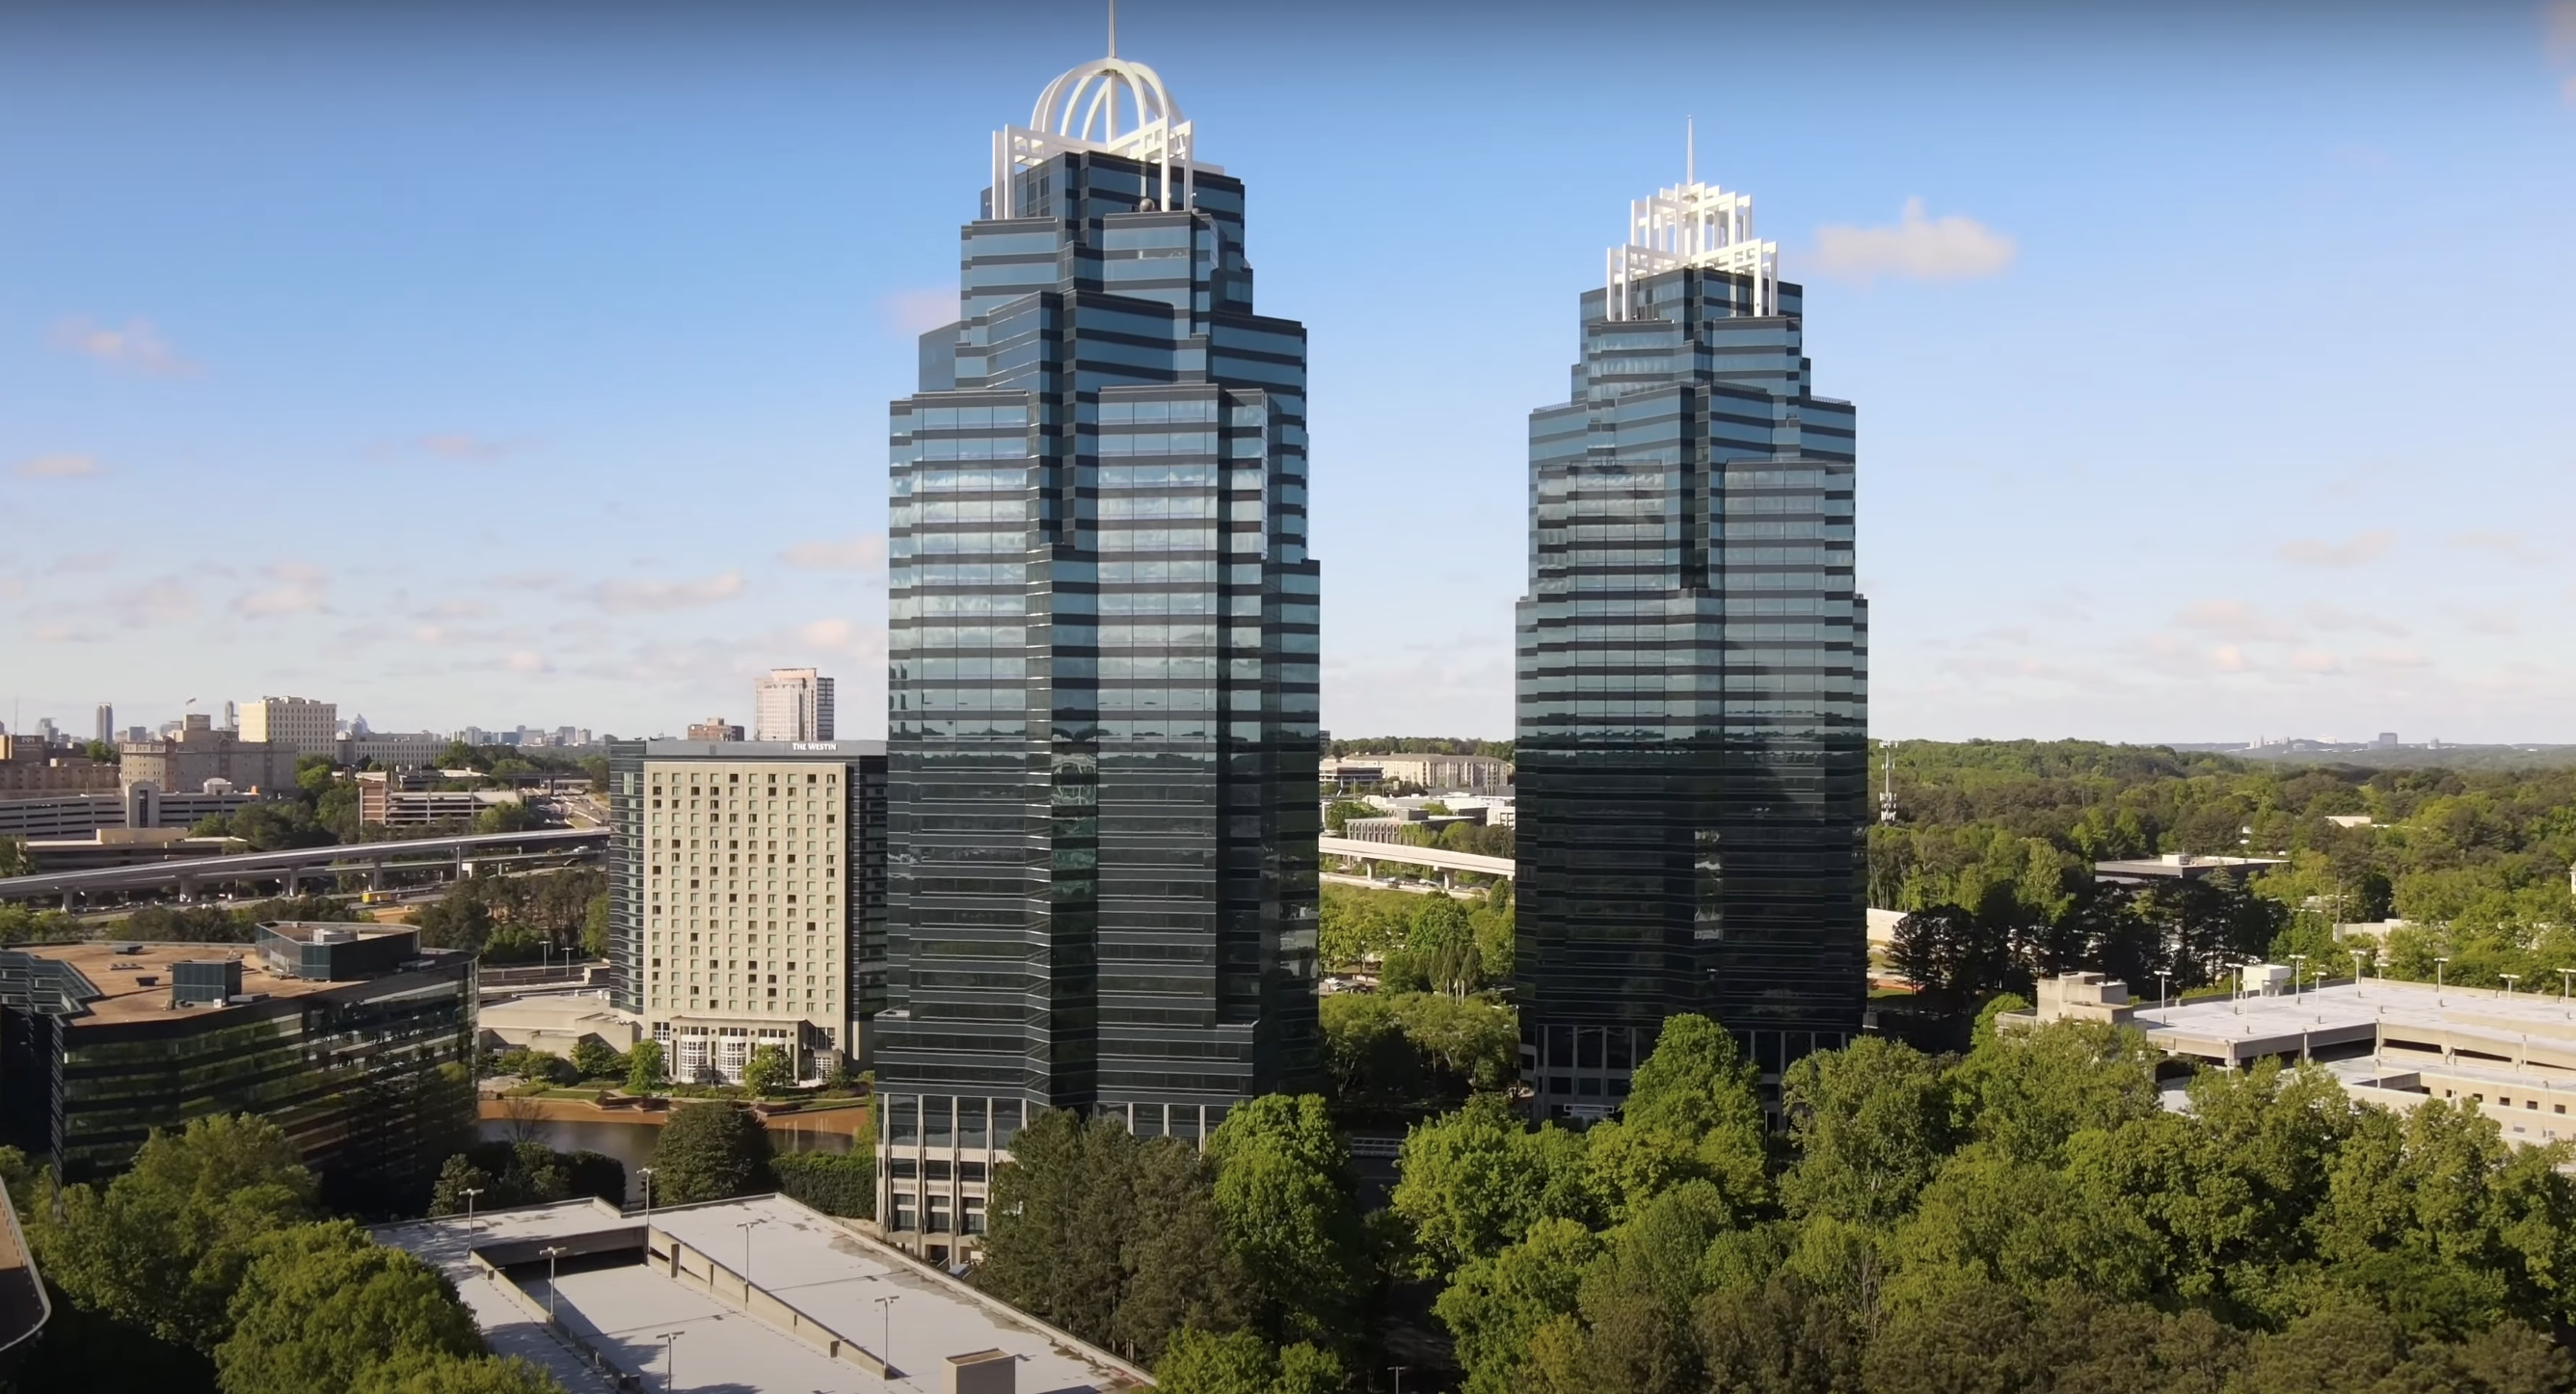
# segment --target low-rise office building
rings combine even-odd
[[[1319,777],[1346,789],[1366,789],[1389,783],[1405,783],[1436,791],[1500,790],[1513,785],[1512,763],[1495,757],[1467,755],[1356,754],[1343,757],[1329,757],[1319,762]]]
[[[107,1176],[126,1166],[153,1129],[175,1130],[199,1117],[249,1112],[279,1125],[337,1204],[363,1210],[425,1188],[442,1159],[471,1133],[475,963],[468,953],[421,948],[411,927],[283,922],[259,926],[254,945],[73,943],[0,949],[0,1138],[74,1182]]]
[[[281,792],[293,789],[297,749],[245,738],[234,732],[215,729],[204,715],[189,715],[176,733],[153,741],[123,743],[120,747],[120,778],[123,783],[147,782],[164,791],[193,792],[202,791],[211,780],[221,780],[236,790]]]
[[[2247,965],[2230,996],[2167,1003],[2134,1000],[2126,984],[2093,972],[2040,980],[2037,1007],[1999,1019],[2008,1027],[2071,1018],[2133,1026],[2168,1057],[2208,1067],[2240,1070],[2266,1059],[2324,1064],[2354,1099],[2403,1110],[2433,1099],[2473,1102],[2517,1146],[2576,1139],[2576,1008],[2566,996],[2373,979],[2349,979],[2314,987],[2289,965]]]
[[[866,1052],[865,1022],[882,1005],[885,967],[885,748],[883,742],[652,741],[611,745],[611,953],[618,966],[618,1006],[642,1016],[674,1079],[739,1081],[754,1049],[775,1045],[788,1051],[802,1077],[818,1077],[845,1060],[857,1068]]]
[[[336,756],[339,740],[336,704],[312,699],[269,696],[239,706],[237,715],[240,735],[245,742],[266,743],[288,752],[290,769],[294,758],[306,755]]]
[[[2096,882],[2130,884],[2140,886],[2217,878],[2243,881],[2283,864],[2280,859],[2171,853],[2157,857],[2098,861],[2095,865]]]

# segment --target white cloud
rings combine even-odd
[[[69,574],[102,572],[112,569],[117,556],[112,550],[66,554],[57,558],[48,569],[48,574]]]
[[[102,472],[102,465],[94,457],[77,454],[49,454],[28,459],[17,465],[12,472],[22,478],[82,478],[96,476]]]
[[[142,586],[118,592],[110,596],[110,609],[128,627],[148,627],[156,624],[181,622],[194,618],[201,606],[197,590],[174,578],[164,578]]]
[[[2290,655],[2290,666],[2297,671],[2320,674],[2340,673],[2344,671],[2344,664],[2341,658],[2332,652],[2312,649],[2301,649]]]
[[[886,563],[886,537],[877,533],[859,533],[842,539],[801,542],[791,545],[780,556],[788,564],[802,569],[871,571],[882,570]]]
[[[297,563],[281,563],[266,568],[266,576],[278,584],[242,597],[234,603],[236,611],[246,617],[263,618],[306,613],[319,613],[326,608],[328,574],[319,568]]]
[[[550,570],[532,570],[508,573],[492,578],[488,584],[497,588],[517,590],[551,590],[563,586],[569,579],[564,573]]]
[[[71,317],[56,323],[49,338],[57,347],[115,366],[157,377],[186,377],[198,373],[198,365],[176,353],[149,320],[133,318],[121,329],[102,326],[84,317]]]
[[[522,448],[517,442],[480,437],[465,433],[440,433],[421,438],[418,443],[420,449],[439,458],[455,461],[481,463],[499,459]]]
[[[886,649],[886,635],[881,627],[859,625],[845,619],[829,618],[811,622],[800,627],[796,632],[799,640],[818,651],[865,660],[882,658]]]
[[[2340,543],[2309,539],[2296,539],[2283,543],[2276,551],[2281,560],[2297,565],[2328,568],[2347,568],[2363,565],[2379,559],[2395,542],[2395,534],[2388,530],[2372,530],[2358,533]]]
[[[2412,648],[2384,647],[2357,653],[2355,660],[2358,665],[2367,668],[2387,670],[2427,668],[2431,661]]]
[[[2359,629],[2394,637],[2404,637],[2408,632],[2405,626],[2380,616],[2349,611],[2331,605],[2319,603],[2308,606],[2303,613],[2303,619],[2317,628],[2332,631]]]
[[[952,285],[905,290],[884,297],[877,303],[881,318],[890,332],[913,336],[956,322],[960,318],[961,300],[959,289]]]
[[[1954,214],[1935,219],[1927,217],[1920,197],[1906,200],[1897,225],[1869,227],[1830,225],[1818,228],[1813,256],[1817,267],[1828,274],[1865,282],[1882,275],[1907,279],[1942,280],[1987,276],[2001,272],[2017,257],[2017,245],[2012,237],[1995,232],[1970,217]]]
[[[737,598],[745,587],[740,572],[731,571],[710,577],[673,582],[607,581],[594,586],[589,594],[596,605],[612,613],[664,612],[716,604]]]
[[[551,666],[539,652],[523,649],[508,653],[503,665],[510,671],[522,673],[542,673],[551,671]]]
[[[2462,628],[2471,632],[2492,635],[2514,635],[2521,631],[2519,620],[2510,610],[2473,607],[2454,602],[2443,605],[2443,612]]]
[[[2238,641],[2286,641],[2294,637],[2286,627],[2261,615],[2242,602],[2234,600],[2215,600],[2196,603],[2176,617],[2176,623]]]
[[[2475,530],[2453,534],[2445,539],[2449,546],[2463,550],[2481,552],[2499,559],[2524,564],[2538,564],[2549,560],[2549,555],[2516,533],[2482,530]]]

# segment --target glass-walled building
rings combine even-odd
[[[1518,977],[1523,1067],[1543,1116],[1596,1117],[1617,1106],[1664,1018],[1680,1011],[1711,1015],[1731,1030],[1765,1073],[1858,1031],[1865,994],[1866,602],[1854,589],[1854,408],[1815,394],[1802,345],[1802,289],[1778,279],[1775,245],[1752,238],[1750,199],[1692,180],[1633,205],[1628,243],[1611,250],[1603,288],[1584,293],[1568,400],[1530,414],[1530,587],[1518,608]]]
[[[473,1042],[477,976],[471,954],[422,947],[410,926],[281,922],[260,926],[258,945],[80,943],[0,949],[0,1138],[70,1181],[103,1181],[128,1165],[153,1129],[178,1131],[197,1118],[251,1112],[277,1125],[320,1181],[326,1203],[358,1213],[394,1213],[423,1202],[441,1161],[470,1142],[474,1123]]]
[[[1255,313],[1242,183],[1193,155],[1192,129],[1150,68],[1113,58],[1072,70],[1044,91],[1029,127],[999,131],[980,216],[961,231],[961,321],[923,337],[920,393],[892,405],[889,979],[876,1056],[884,1151],[879,1212],[895,1240],[942,1259],[977,1232],[988,1166],[1021,1122],[1050,1107],[1113,1114],[1140,1135],[1202,1138],[1235,1101],[1318,1077],[1315,983],[1318,567],[1307,548],[1304,328]]]

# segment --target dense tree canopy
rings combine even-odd
[[[674,1110],[660,1132],[653,1156],[655,1195],[659,1204],[683,1205],[756,1193],[768,1188],[770,1146],[763,1123],[747,1108],[724,1103],[685,1105]]]
[[[2270,1065],[2198,1078],[2186,1114],[2160,1107],[2149,1051],[2135,1033],[2079,1022],[1985,1040],[1966,1057],[1930,1057],[1879,1038],[1798,1061],[1781,1084],[1787,1145],[1771,1151],[1743,1065],[1712,1022],[1670,1021],[1623,1117],[1580,1134],[1529,1128],[1493,1104],[1476,1104],[1416,1130],[1406,1143],[1393,1207],[1411,1225],[1420,1261],[1446,1282],[1436,1304],[1474,1391],[1764,1391],[1768,1394],[2066,1394],[2136,1390],[2167,1394],[2447,1390],[2552,1394],[2576,1385],[2553,1337],[2576,1313],[2576,1190],[2567,1146],[2513,1150],[2474,1108],[2429,1100],[2405,1115],[2353,1103],[2322,1069]]]
[[[2506,972],[2539,982],[2576,963],[2576,901],[2569,896],[2568,868],[2576,858],[2576,770],[2565,768],[2386,768],[2278,763],[2075,742],[1909,742],[1893,748],[1898,822],[1869,830],[1871,903],[1918,915],[1899,947],[1899,968],[1937,992],[1965,999],[2072,967],[2101,968],[2145,990],[2163,973],[2177,990],[2216,979],[2225,960],[2242,956],[2346,962],[2331,925],[2403,917],[2375,969],[2429,979],[2435,957],[2448,957],[2451,981],[2494,986]],[[2094,861],[2179,853],[2278,857],[2284,864],[2240,886],[2217,880],[2138,891],[2093,884]]]

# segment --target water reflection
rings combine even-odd
[[[506,1119],[482,1119],[479,1124],[479,1137],[486,1141],[511,1141],[520,1136],[560,1152],[593,1151],[616,1159],[626,1166],[629,1204],[642,1204],[643,1194],[638,1168],[648,1165],[662,1126],[658,1124],[573,1120],[547,1120],[519,1126]],[[770,1129],[769,1134],[774,1151],[807,1151],[847,1153],[855,1141],[849,1134],[805,1129]]]

